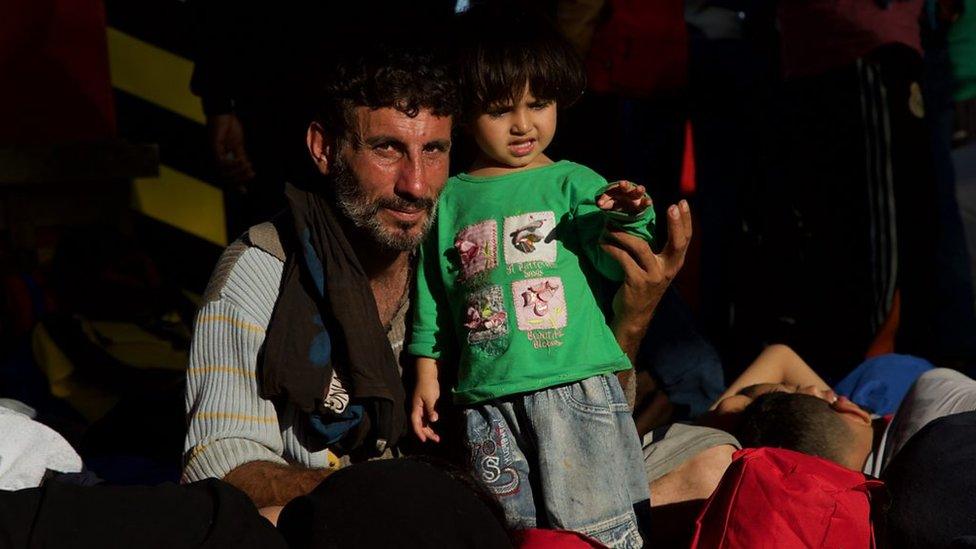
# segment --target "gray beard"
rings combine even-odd
[[[433,224],[436,217],[436,199],[407,200],[400,197],[386,198],[370,201],[364,194],[359,182],[348,168],[342,162],[336,162],[333,174],[333,186],[337,203],[341,211],[356,227],[365,231],[381,246],[394,251],[412,251],[418,247]],[[378,217],[378,211],[384,207],[399,209],[422,207],[428,213],[419,233],[412,234],[408,231],[414,226],[396,223],[393,227],[383,224]]]

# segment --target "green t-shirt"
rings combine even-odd
[[[617,262],[602,251],[599,242],[608,220],[650,242],[653,208],[636,217],[607,214],[594,204],[608,183],[592,170],[566,160],[542,167],[494,177],[473,177],[463,173],[449,180],[439,200],[436,222],[420,251],[414,320],[408,352],[458,366],[455,402],[468,404],[541,389],[631,367],[608,326],[606,298],[607,280],[622,281],[622,270]]]

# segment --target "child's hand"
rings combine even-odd
[[[421,442],[431,441],[440,443],[440,436],[432,429],[432,424],[437,422],[438,418],[435,406],[439,397],[440,388],[437,379],[427,379],[419,378],[414,392],[411,415],[411,423],[414,432]]]
[[[644,212],[651,204],[651,200],[647,195],[643,186],[627,181],[620,181],[612,184],[597,198],[596,203],[599,208],[605,211],[621,212],[632,215],[638,215]]]

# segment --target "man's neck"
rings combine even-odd
[[[369,282],[375,301],[380,322],[389,329],[390,324],[403,303],[409,283],[411,252],[394,250],[379,244],[370,235],[344,221],[344,229],[350,244],[357,256]]]
[[[393,252],[378,250],[373,252],[362,249],[356,252],[370,282],[382,282],[399,278],[404,273],[409,269],[410,252]]]
[[[407,269],[409,264],[410,252],[393,250],[377,243],[371,238],[356,229],[349,231],[349,241],[359,260],[368,279],[372,282],[379,282],[395,278]]]
[[[865,448],[855,449],[855,454],[856,468],[853,464],[849,467],[858,471],[863,471],[867,464],[868,459],[873,457],[875,462],[883,457],[879,453],[884,433],[889,423],[885,418],[880,417],[872,419],[871,426],[872,433],[870,446]]]

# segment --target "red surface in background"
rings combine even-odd
[[[682,89],[687,83],[688,40],[684,15],[684,3],[673,0],[609,0],[610,16],[595,32],[587,60],[588,85],[591,90],[603,93],[617,93],[627,97],[647,97]]]
[[[100,0],[4,0],[0,25],[0,145],[22,145],[105,139],[115,134],[115,118],[107,55],[104,6]]]
[[[680,186],[681,191],[684,196],[690,196],[694,194],[696,189],[696,180],[693,131],[691,120],[687,120],[685,126],[685,133],[684,148]]]

